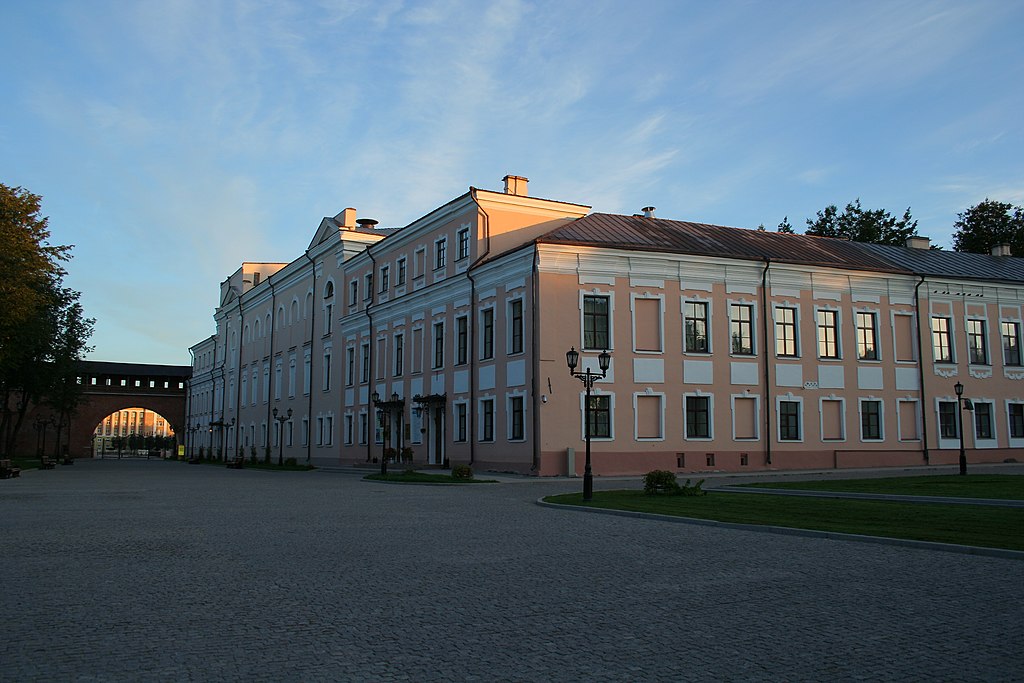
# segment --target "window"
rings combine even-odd
[[[494,312],[493,308],[488,308],[481,311],[481,359],[492,359],[494,354],[493,348],[494,334]]]
[[[524,430],[525,426],[524,413],[524,398],[521,396],[514,396],[509,398],[509,440],[515,441],[524,439]]]
[[[609,297],[597,295],[588,295],[583,297],[583,350],[605,350],[609,348]]]
[[[446,247],[447,241],[445,237],[435,242],[435,258],[434,269],[438,270],[446,267]]]
[[[455,442],[463,442],[467,441],[467,403],[459,403],[455,405]]]
[[[302,445],[306,447],[309,443],[310,430],[309,429],[309,417],[303,417],[301,422],[302,434]]]
[[[939,430],[940,438],[953,439],[957,439],[959,436],[957,417],[958,402],[944,401],[938,403],[939,419]]]
[[[933,355],[935,362],[949,363],[953,362],[951,339],[950,319],[945,317],[932,317],[932,333]]]
[[[324,419],[324,445],[329,446],[333,445],[333,416],[326,416]]]
[[[438,322],[433,324],[433,337],[434,341],[433,356],[433,368],[442,368],[444,365],[444,322]]]
[[[388,265],[383,265],[380,269],[380,291],[382,294],[388,292],[390,285],[390,269]]]
[[[817,328],[818,356],[821,358],[839,358],[838,337],[838,315],[837,311],[827,310],[817,310]]]
[[[368,415],[365,411],[359,414],[359,443],[363,445],[367,444],[368,438]]]
[[[968,349],[969,363],[974,364],[984,365],[988,364],[987,346],[986,339],[986,326],[984,320],[968,319],[966,325],[966,333],[968,345]]]
[[[993,412],[991,403],[978,402],[974,402],[975,438],[980,440],[983,439],[993,439]]]
[[[470,249],[470,231],[468,227],[459,230],[457,234],[458,241],[457,252],[457,258],[460,260],[468,257]]]
[[[752,355],[754,351],[752,330],[753,330],[752,320],[753,306],[748,304],[730,304],[730,329],[731,353],[741,355]]]
[[[863,400],[860,405],[861,409],[861,436],[862,440],[882,440],[882,425],[881,402],[876,400]]]
[[[1010,438],[1024,438],[1024,404],[1020,403],[1010,403],[1008,406],[1008,417]]]
[[[588,408],[588,412],[590,427],[590,436],[593,438],[611,438],[611,395],[591,395]]]
[[[348,347],[346,350],[346,386],[353,386],[355,379],[355,351],[354,347]]]
[[[481,436],[480,441],[490,442],[494,440],[494,399],[485,399],[480,402],[481,408]]]
[[[347,445],[352,445],[353,443],[354,432],[353,416],[349,414],[344,415],[344,443]]]
[[[706,439],[711,438],[710,421],[710,397],[704,396],[685,396],[685,431],[687,439]]]
[[[323,358],[323,391],[329,391],[331,387],[330,383],[331,379],[331,354],[330,350],[325,350]]]
[[[419,278],[425,276],[425,248],[417,248],[414,253],[413,274],[413,278]]]
[[[658,298],[647,298],[635,297],[633,301],[634,350],[641,352],[662,352],[662,301]]]
[[[407,265],[407,261],[405,257],[398,259],[397,264],[396,286],[404,286],[406,282]]]
[[[779,401],[779,441],[801,441],[800,405],[799,401]]]
[[[358,300],[358,280],[354,279],[349,282],[349,289],[348,304],[350,307],[354,307]]]
[[[508,316],[509,334],[508,353],[513,354],[522,353],[523,349],[523,306],[521,298],[509,302],[508,307]]]
[[[856,312],[857,351],[859,360],[878,360],[877,343],[877,337],[876,314],[872,312]]]
[[[1003,343],[1003,348],[1004,364],[1007,366],[1021,366],[1020,340],[1020,325],[1016,322],[1004,322],[1000,324]]]
[[[468,318],[465,316],[456,317],[456,354],[455,365],[462,365],[468,362]]]
[[[361,383],[368,383],[370,378],[370,342],[364,342],[361,346]]]
[[[394,363],[393,374],[397,377],[402,375],[404,370],[404,334],[396,334],[394,340]]]
[[[796,309],[788,307],[779,307],[775,308],[776,349],[777,356],[797,356],[796,318]]]
[[[373,289],[373,273],[368,273],[364,275],[364,291],[363,295],[364,301],[368,301],[372,299]]]
[[[317,436],[316,445],[320,446],[323,445],[324,433],[324,417],[317,417]]]
[[[708,304],[704,302],[685,302],[684,307],[685,329],[685,351],[692,353],[709,353],[708,330]]]

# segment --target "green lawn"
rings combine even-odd
[[[890,494],[1016,500],[1024,500],[1024,475],[969,474],[965,476],[953,475],[927,475],[892,478],[760,483],[743,485],[750,487],[845,492]]]
[[[738,523],[787,527],[1017,550],[1024,550],[1024,508],[891,502],[711,492],[707,496],[693,497],[657,495],[651,496],[639,491],[598,491],[590,503],[584,504],[580,493],[567,494],[545,498],[548,502],[679,516]]]
[[[466,479],[460,479],[454,478],[449,474],[435,474],[403,471],[401,472],[390,472],[383,476],[379,473],[370,474],[364,477],[364,480],[377,481],[382,481],[392,483],[408,483],[412,484],[421,483],[465,484],[480,483],[495,483],[494,480]]]

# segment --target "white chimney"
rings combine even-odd
[[[656,207],[652,206],[647,206],[642,209],[644,217],[649,218],[655,218],[655,211]]]
[[[528,179],[524,177],[512,175],[506,175],[503,179],[505,186],[504,193],[519,196],[528,196]]]
[[[992,246],[991,251],[991,255],[996,256],[1011,256],[1010,245],[1006,243],[1000,243]]]
[[[906,238],[905,242],[905,246],[909,248],[930,250],[930,240],[928,237],[918,236],[911,236]]]

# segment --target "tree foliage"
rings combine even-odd
[[[781,233],[790,234],[795,234],[793,227],[788,220],[788,215],[784,217],[783,221],[778,224],[777,228],[777,232]]]
[[[87,345],[95,321],[84,317],[79,293],[62,285],[65,271],[60,264],[70,258],[70,246],[49,245],[48,219],[40,216],[40,197],[18,187],[12,188],[0,183],[0,264],[6,275],[0,281],[0,322],[0,453],[10,455],[28,408],[32,404],[49,406],[61,422],[66,422],[76,407],[80,390],[76,380],[75,365],[89,349]]]
[[[954,224],[953,247],[955,251],[962,252],[989,254],[993,246],[1000,244],[1010,244],[1011,255],[1019,257],[1024,256],[1024,207],[987,199],[961,213]]]
[[[868,210],[861,207],[860,199],[848,204],[841,213],[835,204],[817,212],[815,219],[807,219],[807,228],[804,234],[845,239],[853,241],[904,247],[907,237],[917,236],[917,221],[912,218],[909,206],[901,218],[896,218],[883,209]]]

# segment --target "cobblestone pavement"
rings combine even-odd
[[[0,622],[3,626],[0,681],[126,680],[473,681],[694,680],[1024,680],[1024,561],[561,511],[534,505],[535,498],[579,486],[565,481],[447,487],[385,485],[335,473],[277,473],[158,462],[85,462],[0,482]]]

